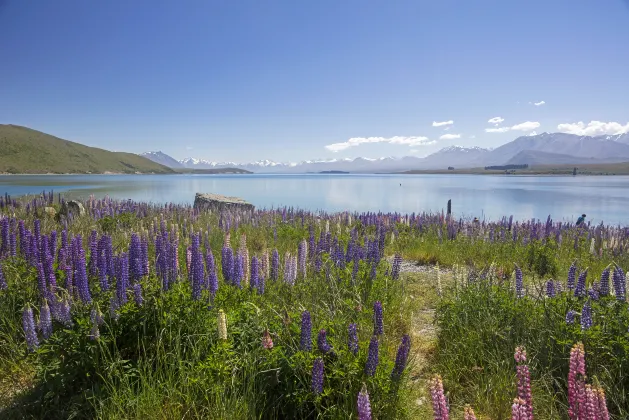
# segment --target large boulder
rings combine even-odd
[[[209,193],[197,193],[195,197],[194,206],[195,209],[216,211],[233,210],[246,210],[251,211],[255,210],[255,206],[238,197],[231,197]]]
[[[59,213],[67,216],[69,212],[76,216],[84,216],[86,213],[85,209],[81,202],[74,200],[63,202],[61,209]]]

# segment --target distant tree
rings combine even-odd
[[[450,167],[449,165],[448,170],[454,170],[455,168],[451,166]]]
[[[575,167],[574,166],[573,172],[573,176],[576,176],[577,172],[577,168]]]

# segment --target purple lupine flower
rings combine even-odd
[[[119,305],[123,305],[127,303],[127,290],[129,286],[129,264],[128,255],[123,252],[116,259],[116,294]]]
[[[574,324],[576,313],[574,310],[569,310],[566,315],[566,323],[570,325]]]
[[[191,260],[189,275],[191,281],[192,291],[192,298],[197,301],[201,296],[201,292],[204,281],[204,276],[203,257],[200,248],[200,237],[194,234],[192,241],[192,247],[191,251],[192,255]]]
[[[306,256],[308,249],[307,243],[304,239],[298,246],[298,273],[302,278],[306,278]],[[311,246],[311,250],[313,250],[315,246]],[[313,241],[314,243],[314,238]]]
[[[230,284],[232,281],[232,276],[234,265],[234,255],[232,249],[228,246],[224,246],[222,250],[222,255],[221,262],[223,278],[226,284]]]
[[[587,272],[588,270],[586,269],[579,275],[577,283],[574,294],[575,297],[585,297],[586,295],[586,286]]]
[[[26,339],[28,350],[32,352],[36,350],[39,346],[39,341],[37,335],[32,308],[26,307],[23,311],[22,324]]]
[[[611,269],[607,268],[602,272],[600,280],[600,296],[608,296],[610,293],[610,282],[609,284],[610,276],[610,270]]]
[[[372,420],[371,412],[371,408],[369,396],[367,390],[366,386],[363,382],[362,388],[358,395],[357,400],[357,406],[358,420]]]
[[[374,314],[373,312],[374,335],[381,335],[384,333],[383,320],[383,309],[382,305],[380,301],[375,301],[373,308]]]
[[[368,356],[365,367],[365,374],[369,376],[374,376],[379,362],[379,345],[378,338],[375,334],[371,339],[368,351]]]
[[[349,351],[353,353],[355,355],[357,355],[359,350],[359,344],[357,332],[357,324],[353,323],[350,323],[348,327],[348,347]]]
[[[399,277],[401,267],[402,259],[401,255],[396,253],[394,257],[391,273],[391,278],[396,281]]]
[[[90,311],[90,320],[92,324],[101,325],[105,322],[104,321],[103,315],[98,307],[94,308]]]
[[[599,294],[598,289],[597,291],[594,287],[590,287],[588,290],[588,295],[591,299],[595,301],[599,300],[600,295]]]
[[[141,243],[141,261],[142,275],[144,276],[148,276],[149,274],[149,266],[148,245],[148,239],[144,238],[142,238]]]
[[[284,278],[284,282],[290,285],[291,285],[295,284],[292,278],[292,258],[287,252],[286,254],[285,261]]]
[[[0,264],[0,291],[9,289],[8,288],[8,285],[5,278],[2,267]]]
[[[97,230],[92,230],[89,237],[88,243],[89,253],[90,251],[88,266],[88,270],[89,276],[93,277],[97,275],[97,256],[98,252],[97,251],[98,246],[97,235]]]
[[[310,351],[312,348],[312,337],[311,339],[312,329],[311,316],[309,311],[302,311],[301,324],[300,348],[305,351]]]
[[[39,325],[39,329],[43,338],[43,339],[47,339],[52,335],[53,329],[51,314],[50,308],[47,302],[47,299],[44,299],[40,310]]]
[[[58,321],[63,324],[67,328],[71,328],[73,325],[71,314],[71,307],[69,299],[66,296],[59,305],[58,316]]]
[[[258,279],[257,290],[260,295],[264,294],[265,288],[265,274],[263,268],[261,267],[262,263],[262,261],[258,261]]]
[[[215,271],[215,263],[213,254],[209,246],[209,244],[206,249],[205,259],[206,271],[208,274],[212,272],[216,274]],[[205,286],[209,288],[209,283]]]
[[[623,270],[619,267],[615,267],[612,277],[614,288],[614,290],[617,300],[621,301],[625,301],[626,291],[625,278]]]
[[[245,274],[244,261],[244,257],[240,250],[235,256],[234,265],[232,275],[232,283],[234,286],[241,287],[242,280],[244,279]]]
[[[96,263],[100,286],[102,291],[108,291],[109,289],[108,277],[109,271],[109,263],[107,257],[106,249],[108,245],[108,235],[103,235],[98,242],[97,247],[97,261]]]
[[[132,286],[134,294],[134,299],[136,303],[138,306],[142,306],[144,301],[142,293],[141,283],[137,282],[139,283],[136,283]]]
[[[577,261],[573,262],[568,271],[567,287],[569,291],[571,291],[575,289],[576,272],[577,268],[576,266],[576,262]]]
[[[552,298],[556,296],[556,293],[555,284],[553,280],[548,280],[546,283],[546,293],[547,297]]]
[[[516,297],[521,299],[524,295],[523,290],[523,275],[521,270],[516,264],[515,269],[515,281]]]
[[[325,329],[321,329],[319,332],[317,341],[318,347],[319,350],[324,354],[329,352],[332,350],[332,346],[327,342],[326,331]]]
[[[258,286],[259,279],[258,272],[259,269],[258,260],[255,255],[251,258],[250,271],[250,285],[251,289],[256,289]]]
[[[78,246],[79,246],[77,251],[76,256],[74,271],[74,283],[77,289],[78,295],[82,302],[87,303],[91,303],[92,299],[90,293],[87,275],[85,259],[85,253],[80,243],[77,242]]]
[[[129,275],[131,282],[136,282],[142,277],[143,271],[141,241],[137,233],[132,233],[131,238],[128,254],[129,260]]]
[[[592,325],[592,311],[590,302],[588,299],[583,306],[581,314],[581,330],[585,330],[589,329]]]
[[[279,267],[280,261],[279,254],[277,249],[274,249],[272,253],[272,257],[270,271],[270,279],[276,282],[279,278]]]
[[[391,374],[392,379],[396,379],[401,377],[403,372],[406,367],[411,345],[410,336],[407,334],[402,337],[401,345],[398,348],[394,367]]]
[[[312,387],[313,393],[317,395],[323,393],[324,371],[324,363],[322,358],[317,358],[314,362],[312,370]]]

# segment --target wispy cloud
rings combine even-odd
[[[538,107],[544,105],[545,103],[545,101],[541,100],[543,101],[533,103],[533,105]]]
[[[439,137],[440,140],[450,140],[462,138],[460,134],[445,134]]]
[[[490,119],[489,118],[488,123],[498,125],[504,121],[504,119],[500,117],[494,117]]]
[[[435,127],[439,127],[451,125],[455,122],[452,120],[450,120],[448,121],[439,122],[433,121],[432,126]]]
[[[558,131],[571,134],[591,136],[602,135],[613,135],[629,133],[629,121],[627,124],[623,125],[617,122],[610,122],[592,121],[586,125],[580,121],[577,123],[569,123],[559,124],[557,128]]]
[[[513,126],[507,127],[502,127],[486,128],[484,132],[491,133],[502,133],[510,131],[521,131],[525,132],[532,131],[539,127],[540,127],[540,122],[534,122],[528,121],[523,123],[517,124]]]
[[[358,146],[362,144],[377,143],[384,143],[400,145],[417,146],[423,146],[436,143],[435,140],[430,141],[427,137],[419,136],[396,136],[392,137],[373,137],[363,138],[365,137],[351,138],[345,142],[331,144],[325,146],[326,149],[333,152],[338,152],[349,148]]]

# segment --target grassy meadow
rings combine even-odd
[[[197,419],[387,419],[531,419],[531,411],[539,419],[583,419],[626,418],[629,414],[629,317],[624,270],[629,264],[629,231],[621,226],[575,226],[557,222],[500,220],[478,223],[431,214],[325,214],[288,208],[250,212],[201,213],[190,207],[91,199],[84,202],[85,215],[53,216],[50,207],[60,210],[62,197],[45,192],[39,197],[0,199],[0,418],[5,419]],[[605,407],[588,408],[587,402],[604,392]]]

